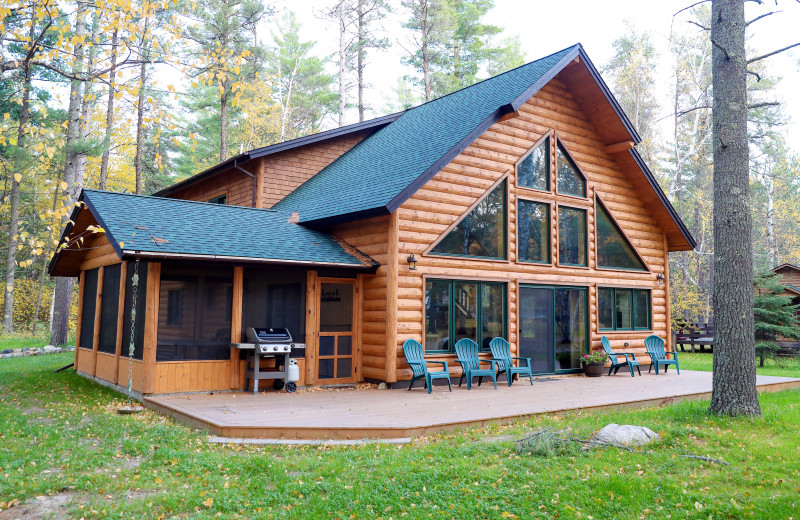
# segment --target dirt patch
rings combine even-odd
[[[2,511],[0,511],[0,520],[41,520],[64,519],[68,518],[68,510],[75,496],[75,492],[63,492],[50,496],[39,496],[26,501],[26,502]]]

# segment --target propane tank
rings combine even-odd
[[[287,382],[295,382],[299,381],[300,375],[298,363],[295,359],[290,359],[289,362],[288,369]]]

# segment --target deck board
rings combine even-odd
[[[621,374],[596,378],[574,377],[553,377],[538,379],[533,386],[522,380],[509,387],[502,380],[495,391],[490,383],[468,390],[465,385],[448,393],[447,387],[435,387],[431,396],[423,388],[384,390],[333,389],[324,391],[296,393],[270,391],[257,394],[237,392],[151,396],[145,398],[145,405],[175,418],[179,421],[225,437],[273,438],[278,439],[344,439],[412,437],[497,422],[506,422],[519,417],[576,410],[653,406],[689,399],[709,399],[712,386],[712,373],[684,370],[680,376],[671,371],[665,375],[646,374],[634,378]],[[788,388],[800,388],[800,379],[766,376],[757,376],[758,391],[776,391]]]

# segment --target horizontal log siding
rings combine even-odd
[[[235,169],[228,169],[209,178],[190,185],[185,188],[167,195],[171,198],[207,202],[212,198],[222,195],[227,195],[226,204],[251,207],[253,196],[253,178]],[[245,168],[249,171],[254,170],[255,160],[251,164],[247,164]]]
[[[361,316],[360,316],[362,349],[362,376],[367,379],[386,380],[386,318],[387,276],[388,236],[389,216],[382,216],[335,226],[331,231],[351,245],[357,248],[381,264],[375,274],[361,274],[362,282]]]
[[[262,195],[262,203],[264,208],[270,208],[367,136],[369,132],[361,132],[351,135],[347,135],[268,156],[264,158],[264,178]]]
[[[397,369],[397,380],[408,380],[412,375],[402,355],[402,342],[410,337],[423,342],[424,303],[424,277],[481,279],[507,281],[509,340],[515,352],[517,347],[517,300],[519,283],[570,284],[589,287],[589,327],[591,349],[599,349],[601,335],[606,334],[615,348],[630,342],[628,350],[644,353],[643,340],[652,333],[666,338],[668,329],[666,291],[655,280],[656,274],[665,272],[664,234],[650,212],[638,198],[633,185],[605,149],[588,118],[562,83],[555,78],[521,108],[519,117],[495,124],[399,208],[399,247]],[[586,208],[589,234],[588,268],[558,267],[556,255],[558,240],[557,220],[551,211],[551,250],[553,265],[516,263],[516,204],[519,196],[546,202]],[[509,261],[487,261],[429,256],[423,256],[423,252],[509,169]],[[551,128],[557,135],[587,177],[587,199],[578,198],[515,188],[514,164]],[[599,332],[597,320],[597,287],[606,285],[650,288],[652,292],[652,331]],[[599,195],[652,272],[642,273],[597,269],[594,239],[594,193]],[[372,308],[365,304],[365,312],[377,323],[383,308],[377,300]],[[409,272],[406,257],[413,252],[419,259],[418,270]],[[556,172],[552,170],[550,185],[555,186]],[[452,359],[453,355],[434,358],[443,360]],[[453,375],[460,373],[458,367],[452,367]],[[374,332],[365,330],[365,338]]]

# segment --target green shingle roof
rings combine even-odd
[[[328,234],[289,222],[290,214],[279,211],[92,190],[83,190],[82,198],[118,252],[122,250],[149,253],[199,255],[221,259],[225,257],[261,259],[286,263],[312,263],[360,267],[371,267],[375,264],[368,257],[349,252]]]
[[[502,116],[516,109],[581,51],[579,44],[546,57],[408,110],[397,119],[363,140],[274,206],[278,210],[299,212],[301,222],[312,223],[334,222],[355,215],[362,217],[392,212],[441,168]]]

